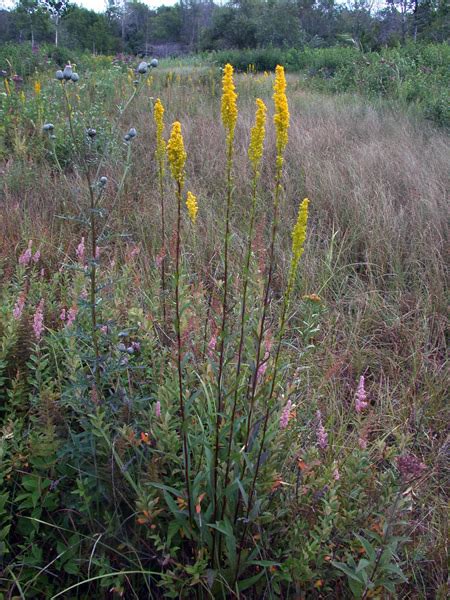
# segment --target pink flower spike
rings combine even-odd
[[[322,420],[321,413],[319,409],[316,414],[317,418],[317,430],[316,428],[317,441],[320,448],[323,449],[327,448],[328,444],[328,435],[323,425]]]
[[[85,251],[85,239],[83,236],[76,250],[76,255],[80,263],[84,263]]]
[[[100,247],[98,246],[96,246],[95,255],[95,260],[97,260],[97,262],[100,258]]]
[[[358,386],[356,393],[355,404],[355,409],[358,414],[362,412],[368,405],[367,399],[367,395],[365,389],[365,379],[363,375],[360,378]]]
[[[32,259],[34,263],[38,263],[40,259],[41,255],[40,251],[38,249],[33,256]]]
[[[338,469],[336,466],[333,471],[333,478],[335,481],[339,481],[340,477],[340,474]]]
[[[44,317],[43,313],[44,303],[44,299],[42,298],[39,303],[36,309],[33,320],[33,330],[37,341],[39,342],[41,338],[44,328],[44,323],[43,325]]]
[[[216,348],[217,340],[217,336],[214,334],[213,334],[208,344],[208,353],[210,357],[212,357]]]
[[[292,403],[290,399],[289,399],[286,404],[282,412],[280,419],[280,429],[286,429],[288,425]]]
[[[32,257],[32,249],[31,251],[32,245],[32,240],[29,240],[28,246],[27,248],[22,254],[19,258],[19,264],[27,266],[30,262]]]
[[[161,404],[159,400],[158,400],[155,405],[155,414],[157,418],[160,418],[161,414]]]
[[[22,292],[19,296],[15,304],[13,311],[13,316],[15,320],[19,320],[21,318],[23,311],[25,303],[26,296],[25,292]]]
[[[365,450],[367,447],[367,437],[364,433],[364,435],[361,435],[358,440],[358,445],[361,450]]]
[[[59,318],[63,321],[67,320],[66,319],[66,309],[64,308],[63,307],[60,313]]]
[[[67,327],[71,327],[73,324],[76,318],[78,310],[77,307],[73,306],[68,310],[67,315],[67,319],[66,323]]]

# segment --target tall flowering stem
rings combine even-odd
[[[278,330],[278,336],[273,365],[273,372],[271,378],[271,385],[268,397],[266,401],[266,407],[261,438],[251,486],[248,496],[248,500],[245,525],[242,535],[238,557],[238,565],[236,571],[236,577],[237,579],[242,547],[248,526],[250,513],[252,508],[253,500],[263,452],[271,408],[276,386],[282,342],[284,335],[288,310],[290,303],[296,274],[301,257],[304,251],[304,243],[306,239],[306,229],[307,225],[309,200],[305,198],[300,205],[297,220],[292,233],[292,255],[288,283],[284,295],[282,308]]]
[[[176,239],[175,296],[175,323],[177,343],[177,363],[179,391],[179,402],[181,421],[181,437],[183,453],[186,491],[189,515],[189,519],[192,521],[193,515],[191,502],[189,466],[188,444],[186,432],[186,419],[183,390],[182,375],[182,349],[181,326],[180,293],[180,262],[181,240],[181,216],[182,192],[184,187],[186,154],[181,129],[181,124],[178,122],[173,122],[171,133],[167,146],[167,156],[173,178],[176,184],[177,210]]]
[[[97,317],[97,301],[96,297],[97,287],[97,243],[98,235],[96,217],[98,202],[103,191],[101,187],[97,196],[95,192],[89,164],[85,156],[78,146],[72,116],[72,109],[66,87],[65,82],[62,82],[63,92],[71,137],[81,160],[89,194],[89,221],[91,249],[90,256],[90,304],[92,341],[94,349],[95,359],[94,371],[96,394],[100,394],[100,373],[99,369],[100,361],[100,352],[98,336]],[[83,252],[84,250],[84,238],[83,240]]]
[[[218,495],[217,491],[220,429],[222,416],[222,380],[224,363],[228,302],[228,255],[230,232],[230,216],[232,200],[232,177],[233,147],[236,123],[238,114],[237,103],[237,96],[233,79],[233,65],[227,64],[224,68],[222,83],[221,113],[222,123],[226,133],[227,157],[226,171],[227,187],[227,195],[225,225],[224,252],[224,285],[222,309],[222,319],[220,337],[218,377],[217,403],[215,433],[215,443],[213,484],[214,494],[214,509],[213,522],[217,520],[218,510]],[[215,546],[215,533],[214,531],[213,554]]]
[[[158,98],[154,106],[154,119],[156,127],[156,148],[155,153],[158,169],[158,179],[160,199],[161,217],[161,235],[162,241],[161,258],[161,275],[162,295],[161,299],[162,307],[163,322],[166,323],[166,304],[165,259],[165,246],[166,242],[165,221],[164,190],[165,158],[166,160],[166,144],[163,136],[164,128],[164,106]]]
[[[246,254],[244,263],[243,278],[243,285],[240,320],[240,331],[236,372],[236,378],[228,442],[224,487],[227,487],[229,480],[229,474],[231,466],[231,452],[239,389],[239,384],[242,365],[242,356],[244,344],[249,274],[252,249],[252,245],[257,199],[257,192],[261,161],[263,155],[265,134],[266,118],[267,109],[263,101],[259,97],[256,101],[256,108],[255,123],[251,131],[250,142],[248,150],[248,156],[251,163],[253,172],[252,183],[252,200]],[[224,515],[226,507],[226,497],[225,495],[222,511],[222,520]]]
[[[276,67],[273,98],[275,108],[274,121],[276,133],[276,166],[273,217],[268,261],[269,265],[268,274],[263,299],[263,306],[257,341],[255,367],[250,388],[250,401],[244,447],[246,453],[248,448],[255,402],[258,379],[258,375],[263,358],[263,342],[273,276],[274,264],[275,242],[278,229],[279,215],[279,206],[282,187],[282,178],[283,156],[288,140],[289,119],[290,119],[286,94],[286,81],[283,67],[279,65]],[[244,460],[242,478],[246,470],[246,464]],[[239,508],[238,504],[235,515],[236,522]]]

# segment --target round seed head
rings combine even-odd
[[[87,135],[91,138],[94,138],[96,135],[97,134],[96,129],[92,128],[88,128],[86,131]]]
[[[138,66],[138,73],[143,74],[147,73],[148,67],[148,63],[144,61],[142,61]]]
[[[64,74],[62,70],[57,70],[55,74],[56,79],[61,81],[64,80]]]
[[[158,66],[158,64],[159,64],[157,59],[155,58],[153,58],[150,63],[150,66],[154,68]]]
[[[79,75],[75,72],[73,72],[70,79],[74,82],[77,82],[79,79]]]
[[[67,65],[66,65],[63,72],[63,76],[65,80],[70,80],[72,76],[72,68],[70,64],[69,64]]]
[[[125,142],[128,142],[131,138],[129,134],[127,134],[129,133],[125,134],[124,139]]]
[[[137,130],[133,127],[134,128],[130,128],[128,132],[129,137],[132,138],[136,137],[137,133]]]
[[[53,131],[54,127],[55,126],[51,123],[46,123],[45,125],[44,123],[43,130],[45,131],[49,131],[47,132]]]
[[[101,178],[100,176],[99,183],[102,187],[106,186],[108,180],[106,176],[102,176]]]

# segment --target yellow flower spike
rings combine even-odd
[[[170,137],[167,146],[167,155],[173,177],[180,186],[181,188],[184,183],[184,167],[187,155],[184,148],[184,144],[181,129],[181,124],[177,121],[173,123]]]
[[[274,122],[276,131],[277,164],[281,167],[282,161],[282,156],[288,140],[289,116],[290,118],[287,99],[285,91],[286,89],[286,82],[284,70],[283,66],[277,65],[275,74],[274,91],[273,98],[275,106]]]
[[[306,237],[306,233],[308,214],[309,199],[305,198],[300,205],[298,215],[297,221],[292,232],[292,262],[294,270],[296,270],[301,257],[304,251],[304,244]]]
[[[165,141],[163,137],[164,125],[164,115],[165,109],[159,98],[158,98],[154,106],[154,119],[156,127],[156,152],[155,152],[158,163],[163,169],[166,146]]]
[[[194,195],[189,191],[187,193],[187,197],[186,204],[190,219],[194,225],[195,223],[198,211],[198,205],[196,196]]]
[[[231,140],[233,137],[238,113],[236,101],[237,101],[237,95],[235,91],[235,86],[233,80],[233,68],[231,64],[226,64],[224,68],[224,72],[222,80],[222,89],[223,91],[221,103],[221,110],[222,122]]]
[[[297,268],[302,255],[304,251],[304,244],[306,237],[308,214],[309,199],[307,197],[300,203],[297,220],[292,232],[292,255],[289,275],[287,287],[285,293],[285,308],[289,304],[295,280]]]
[[[253,167],[255,174],[258,172],[259,166],[263,153],[265,133],[266,115],[267,109],[263,101],[259,97],[256,101],[257,108],[255,118],[255,125],[252,127],[248,152],[248,155]]]
[[[40,81],[35,81],[34,86],[34,91],[36,96],[39,96],[41,93],[41,85]]]

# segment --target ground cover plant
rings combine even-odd
[[[147,64],[93,62],[84,70],[72,67],[5,89],[1,106],[4,127],[1,262],[0,438],[1,592],[4,598],[94,597],[445,598],[445,295],[446,205],[448,142],[445,132],[351,96],[330,97],[307,91],[297,76],[283,72],[235,74],[231,65],[153,69]]]

